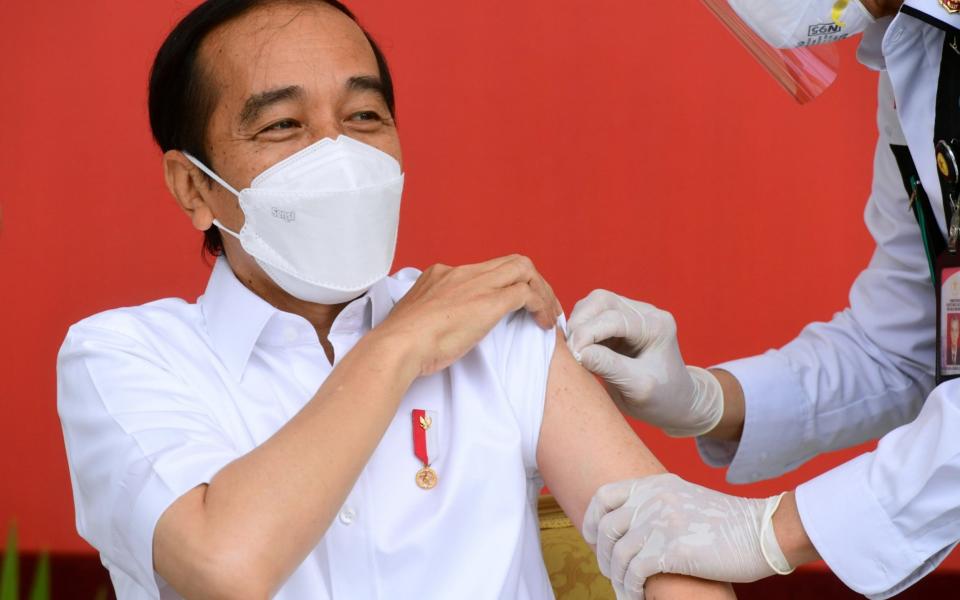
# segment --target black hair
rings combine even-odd
[[[150,74],[148,107],[151,129],[156,142],[164,152],[172,149],[185,151],[209,165],[205,149],[205,137],[208,122],[214,108],[217,93],[209,87],[207,76],[197,59],[200,46],[211,31],[257,7],[274,3],[290,2],[307,3],[312,2],[326,4],[340,11],[359,24],[354,14],[338,0],[206,0],[182,19],[170,33],[158,51]],[[395,113],[395,101],[393,84],[385,56],[371,35],[360,26],[374,53],[377,63],[385,100],[392,117]],[[221,233],[216,227],[211,227],[204,234],[203,250],[214,256],[222,255],[223,247]]]

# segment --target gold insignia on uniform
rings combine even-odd
[[[954,14],[960,12],[960,0],[939,0],[940,5],[949,13]]]
[[[937,167],[942,179],[954,186],[960,183],[960,167],[957,163],[957,154],[955,149],[958,144],[957,140],[939,140],[935,146]]]
[[[944,177],[948,177],[950,173],[949,165],[946,158],[942,153],[938,153],[936,157],[938,167],[940,172]]]

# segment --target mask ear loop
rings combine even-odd
[[[211,169],[188,152],[182,151],[184,155],[189,161],[223,187],[235,195],[239,199],[241,194]],[[239,234],[224,226],[219,220],[215,218],[212,223],[221,230],[231,235],[239,240],[240,238]]]

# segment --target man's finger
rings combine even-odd
[[[531,260],[522,256],[516,256],[499,264],[497,267],[484,272],[477,278],[477,283],[490,288],[504,288],[520,282],[536,285],[535,279],[541,278]]]
[[[487,273],[494,270],[507,263],[518,260],[519,255],[508,255],[477,263],[473,263],[457,267],[456,271],[458,272],[459,276],[468,279]]]
[[[521,309],[528,310],[540,326],[546,329],[552,328],[555,324],[555,320],[551,316],[553,308],[550,304],[545,303],[541,295],[533,293],[528,283],[522,281],[500,289],[495,289],[486,293],[482,298],[485,311],[493,311],[491,316],[496,318],[494,323],[508,314]]]
[[[512,260],[501,263],[499,267],[485,273],[478,278],[478,284],[496,290],[500,288],[514,290],[510,293],[524,293],[523,303],[513,309],[526,308],[534,317],[540,326],[546,329],[554,328],[558,315],[559,303],[550,287],[533,266],[531,262],[523,256]],[[510,300],[509,305],[515,306],[515,297],[509,296]],[[526,290],[517,286],[522,284]]]
[[[557,325],[557,321],[562,312],[562,308],[551,287],[539,274],[536,278],[537,284],[534,289],[534,292],[540,295],[543,305],[542,314],[543,320],[540,325],[546,329],[550,329]]]

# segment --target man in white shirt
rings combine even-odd
[[[58,359],[58,399],[81,535],[97,548],[122,600],[153,598],[552,598],[539,550],[535,500],[544,480],[578,527],[593,492],[604,483],[664,471],[631,431],[593,378],[575,363],[553,326],[561,313],[551,291],[527,259],[512,256],[458,268],[434,266],[422,274],[408,270],[355,287],[316,274],[350,278],[352,266],[392,260],[390,216],[397,209],[400,155],[389,74],[381,54],[342,5],[317,0],[294,2],[215,0],[202,4],[180,23],[159,51],[151,82],[151,123],[162,150],[167,186],[198,230],[230,233],[222,239],[208,232],[208,245],[223,244],[206,291],[196,304],[170,299],[93,316],[71,327]],[[729,586],[669,576],[651,580],[648,589],[674,597],[731,598]],[[341,246],[318,236],[297,237],[319,209],[350,233]],[[330,179],[348,174],[380,183],[348,186],[340,195],[318,191],[312,177],[331,166]],[[386,255],[356,259],[385,240]],[[320,192],[327,203],[303,202]],[[351,230],[351,219],[371,226]]]

